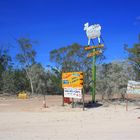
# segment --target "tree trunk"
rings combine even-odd
[[[31,78],[31,77],[29,78],[30,80],[31,92],[33,96],[34,92],[33,84]]]
[[[34,93],[33,83],[29,73],[28,70],[25,70],[28,78],[29,78],[31,90],[31,94],[33,95]]]

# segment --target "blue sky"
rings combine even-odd
[[[123,48],[123,44],[128,43],[130,47],[135,43],[138,42],[138,35],[140,32],[140,0],[78,0],[0,0],[0,44],[4,44],[9,43],[13,44],[10,50],[13,57],[17,53],[17,49],[16,44],[13,37],[17,38],[23,36],[28,37],[39,42],[39,44],[34,47],[37,53],[37,61],[42,63],[44,65],[50,64],[49,56],[49,52],[54,49],[69,45],[76,42],[82,45],[87,45],[87,38],[83,27],[86,22],[89,22],[89,24],[99,23],[102,27],[102,35],[104,39],[107,49],[105,53],[106,58],[106,62],[118,59],[124,59],[125,55]]]

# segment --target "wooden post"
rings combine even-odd
[[[84,97],[84,88],[83,86],[82,93],[83,105],[83,112],[85,110],[85,106],[84,99],[85,95]]]
[[[62,106],[64,106],[64,90],[63,88],[62,99]]]
[[[126,92],[126,111],[128,111],[128,94]]]
[[[46,98],[45,94],[44,94],[43,107],[46,108],[47,107],[46,102]]]
[[[74,108],[74,98],[72,98],[72,108]]]

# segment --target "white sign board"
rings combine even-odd
[[[140,94],[140,82],[132,81],[128,81],[127,90],[127,94]]]
[[[64,97],[72,98],[76,98],[81,99],[82,97],[82,89],[78,88],[64,88]]]

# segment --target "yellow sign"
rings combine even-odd
[[[103,48],[104,46],[105,45],[101,44],[97,46],[93,46],[85,47],[85,50],[89,50],[99,48]]]
[[[18,99],[27,99],[28,98],[26,93],[23,91],[18,94]]]
[[[62,73],[62,88],[69,87],[77,87],[80,88],[78,87],[82,88],[83,86],[83,73],[81,72],[68,72],[66,73]]]
[[[101,54],[101,51],[97,51],[93,52],[87,55],[87,57],[92,57],[92,56]]]

